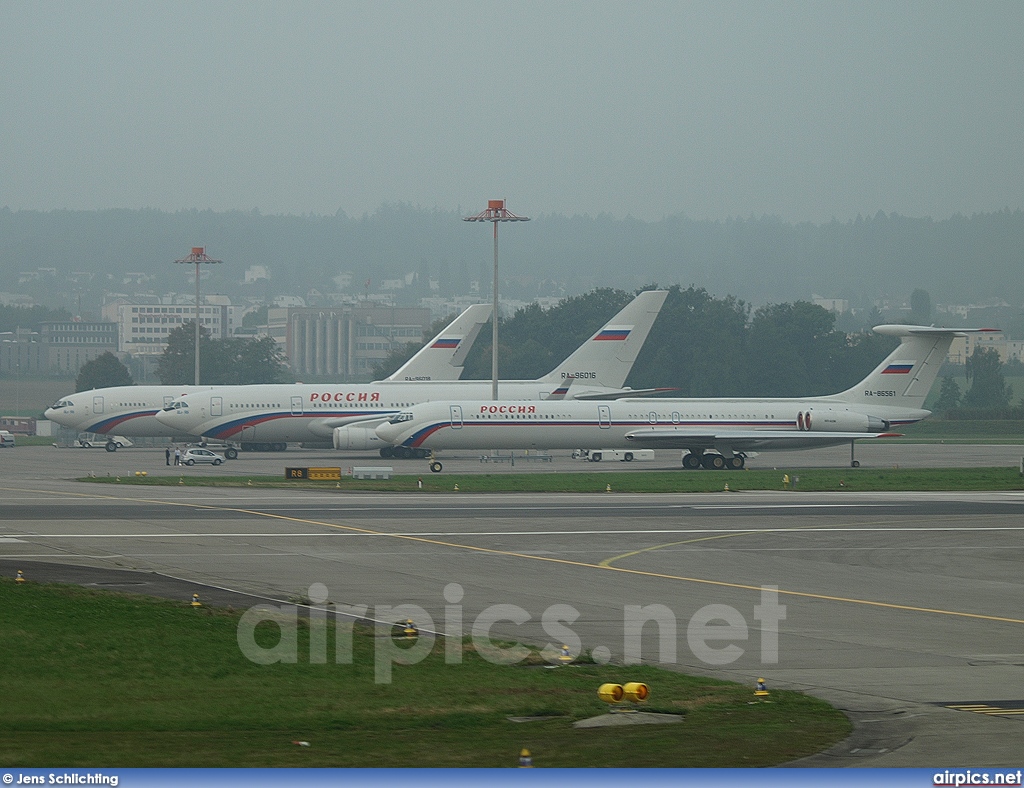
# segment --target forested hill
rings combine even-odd
[[[770,217],[701,222],[677,216],[653,222],[597,216],[536,215],[530,223],[504,225],[500,232],[502,275],[510,281],[502,294],[510,298],[579,294],[597,287],[636,288],[648,283],[691,285],[759,304],[809,298],[811,294],[850,299],[852,306],[867,306],[876,298],[906,299],[915,288],[926,288],[935,303],[980,302],[997,296],[1016,306],[1024,302],[1024,278],[1020,275],[1024,245],[1024,211],[1006,211],[936,220],[882,214],[846,222],[788,224]],[[207,291],[237,295],[247,266],[265,265],[271,273],[270,293],[337,292],[336,275],[351,271],[354,291],[411,273],[440,280],[444,295],[465,292],[471,279],[491,280],[492,248],[490,228],[459,221],[470,212],[426,210],[400,204],[386,206],[367,216],[284,216],[245,212],[125,210],[44,212],[0,210],[0,291],[26,292],[29,286],[18,283],[19,272],[56,268],[56,279],[43,292],[59,292],[71,271],[97,274],[105,291],[120,291],[126,271],[155,275],[145,288],[158,292],[186,290],[184,271],[170,263],[199,244],[226,263],[212,270]],[[527,214],[529,206],[513,206]]]

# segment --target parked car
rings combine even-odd
[[[120,448],[126,448],[134,446],[133,442],[124,436],[116,435],[104,435],[89,433],[80,433],[77,439],[78,445],[84,448],[103,447],[109,452],[113,452]]]
[[[220,456],[209,450],[200,448],[190,448],[185,450],[181,456],[180,462],[185,465],[190,466],[206,463],[206,464],[219,465],[223,463],[224,459]]]
[[[0,430],[0,448],[7,447],[14,447],[16,440],[14,434],[6,430]]]

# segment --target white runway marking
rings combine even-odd
[[[681,535],[769,534],[866,533],[924,533],[947,532],[957,533],[998,532],[1024,532],[1024,526],[941,526],[925,527],[873,526],[855,527],[821,527],[714,529],[629,529],[530,531],[456,531],[434,532],[427,531],[407,532],[342,532],[331,530],[312,532],[207,532],[79,534],[73,533],[51,534],[21,534],[22,538],[0,537],[9,541],[23,541],[27,539],[151,539],[210,538],[240,538],[361,537],[371,538],[422,537],[512,536],[582,536],[605,535]]]

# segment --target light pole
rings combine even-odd
[[[465,217],[463,221],[476,222],[491,222],[493,226],[494,256],[493,275],[492,343],[492,400],[498,400],[498,325],[499,307],[498,284],[498,222],[530,221],[528,217],[523,217],[513,214],[506,209],[504,200],[498,200],[489,200],[487,209],[475,216]]]
[[[173,261],[177,264],[195,264],[195,282],[196,286],[195,305],[195,362],[194,381],[196,386],[200,386],[200,264],[215,264],[220,263],[224,261],[210,258],[206,255],[204,247],[193,247],[190,254],[185,258]]]

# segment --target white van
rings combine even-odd
[[[650,461],[655,459],[654,449],[600,449],[598,450],[577,450],[573,452],[573,457],[577,459],[584,459],[590,462],[613,461],[631,462],[635,460],[640,461]]]
[[[16,440],[14,434],[6,430],[0,430],[0,448],[14,447]]]

